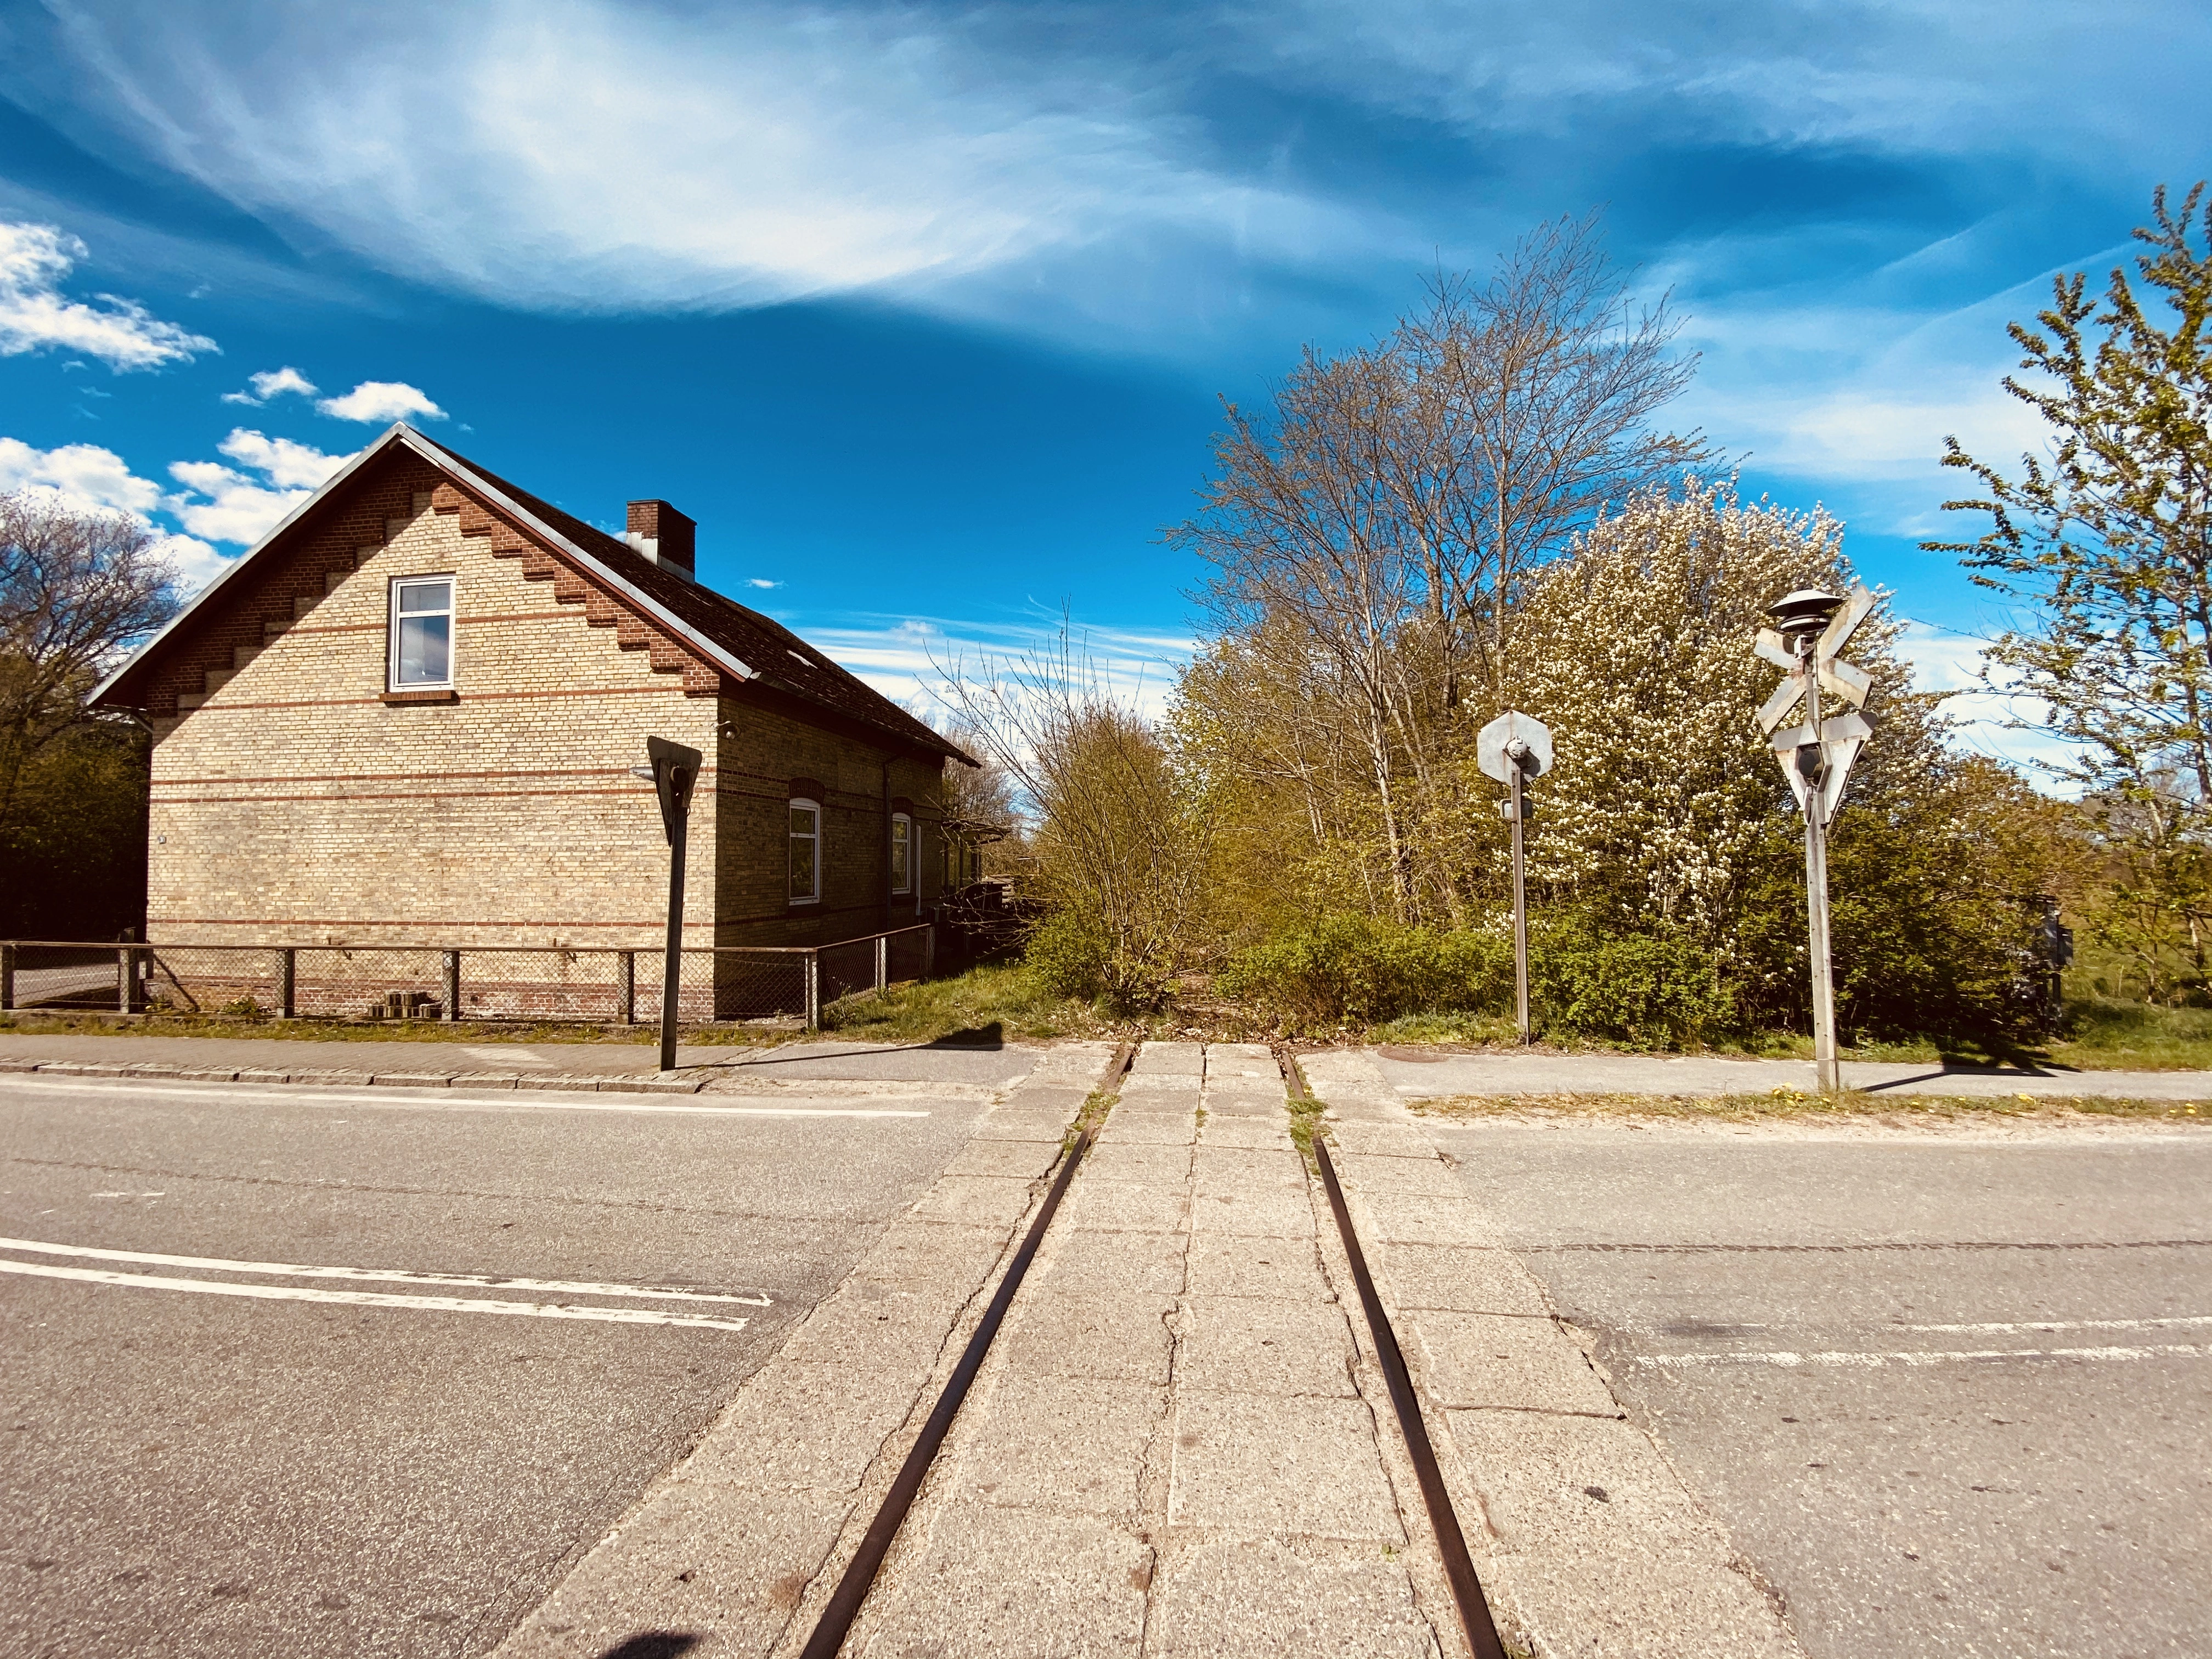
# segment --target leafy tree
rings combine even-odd
[[[0,493],[0,932],[14,934],[74,933],[108,935],[143,917],[145,775],[143,733],[92,717],[83,700],[122,652],[174,614],[174,574],[143,525],[125,516],[76,511],[48,490]]]
[[[2049,455],[2026,454],[2010,476],[1948,440],[1944,464],[1972,473],[1984,493],[1944,504],[1946,509],[1988,515],[1991,527],[1974,540],[1925,544],[1961,555],[1978,583],[2032,610],[2033,621],[2002,635],[1987,654],[1992,683],[2047,708],[2042,728],[2074,747],[2075,758],[2052,769],[2080,789],[2115,866],[2112,896],[2094,918],[2100,933],[2145,968],[2156,994],[2177,994],[2177,960],[2201,983],[2212,929],[2212,256],[2192,238],[2212,244],[2212,208],[2201,181],[2174,210],[2162,185],[2153,196],[2153,224],[2137,229],[2134,279],[2117,267],[2100,297],[2089,295],[2084,272],[2060,276],[2035,325],[2009,325],[2028,378],[2005,377],[2004,389],[2035,410],[2050,431]]]

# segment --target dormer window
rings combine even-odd
[[[387,689],[400,691],[447,689],[453,685],[453,638],[455,581],[451,574],[398,578],[392,582]]]

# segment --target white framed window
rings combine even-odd
[[[819,900],[821,890],[821,807],[818,802],[796,797],[789,801],[789,899],[792,903],[814,902]]]
[[[453,625],[455,580],[450,574],[393,579],[391,585],[388,667],[388,689],[394,691],[447,688],[453,685]]]
[[[914,888],[914,827],[911,817],[904,813],[896,813],[891,819],[891,872],[890,890],[895,894],[910,894]]]

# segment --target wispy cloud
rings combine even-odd
[[[276,370],[256,373],[249,377],[250,390],[223,393],[221,400],[225,403],[258,407],[275,397],[289,393],[312,397],[319,389],[295,368],[287,366]]]
[[[346,393],[319,401],[316,406],[320,413],[336,418],[355,422],[382,423],[412,418],[445,420],[447,413],[421,389],[402,382],[363,381]]]
[[[85,243],[50,224],[0,222],[0,356],[14,356],[54,347],[97,358],[116,372],[153,368],[219,349],[213,340],[156,318],[134,301],[101,293],[90,304],[65,297],[62,289],[77,261],[88,256]]]

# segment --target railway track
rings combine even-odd
[[[936,1459],[1093,1139],[1086,1127],[1064,1152],[1036,1214],[923,1427],[817,1620],[800,1659],[837,1659]],[[1312,1143],[1316,1169],[1352,1271],[1374,1351],[1381,1365],[1472,1659],[1505,1659],[1505,1654],[1424,1422],[1400,1344],[1381,1302],[1326,1144],[1317,1136]],[[1308,1101],[1303,1077],[1286,1053],[1276,1053],[1290,1101]],[[1138,1045],[1123,1044],[1101,1083],[1111,1087],[1131,1066]]]

